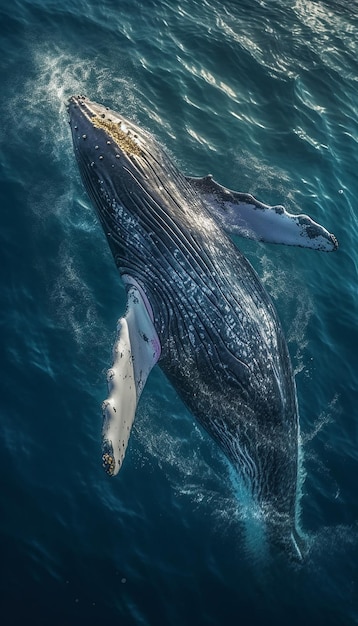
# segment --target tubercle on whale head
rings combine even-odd
[[[84,185],[92,201],[104,229],[113,254],[116,252],[112,247],[113,231],[117,229],[123,218],[123,210],[128,218],[129,212],[135,220],[136,208],[132,201],[132,191],[147,178],[151,176],[148,162],[151,158],[150,153],[154,145],[150,135],[119,114],[82,96],[72,96],[68,103],[68,108],[74,151]],[[142,158],[145,153],[147,159]]]
[[[91,154],[94,161],[103,160],[108,153],[114,152],[116,158],[125,157],[129,158],[142,155],[145,142],[140,138],[141,131],[135,125],[119,114],[102,105],[96,103],[83,96],[71,96],[68,102],[68,110],[74,146],[77,152],[85,152],[87,156]]]

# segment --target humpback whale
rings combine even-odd
[[[298,521],[299,423],[295,383],[287,345],[274,305],[255,271],[233,242],[231,235],[236,234],[260,240],[329,251],[338,248],[335,237],[306,215],[290,215],[282,206],[270,206],[257,201],[253,196],[225,189],[209,176],[201,178],[187,177],[181,173],[155,137],[118,113],[81,96],[71,96],[68,106],[74,150],[82,180],[99,218],[118,269],[127,289],[127,309],[118,322],[118,333],[113,352],[113,364],[107,375],[109,395],[103,404],[103,466],[109,475],[114,476],[122,466],[139,398],[152,368],[157,362],[192,414],[217,443],[235,468],[245,488],[259,507],[268,529],[268,534],[277,543],[302,555],[302,540]]]

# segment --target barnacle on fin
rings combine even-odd
[[[115,460],[113,456],[108,453],[104,453],[102,456],[102,463],[103,467],[108,475],[112,476],[114,475],[115,467]]]
[[[113,452],[113,447],[110,441],[104,439],[102,446],[102,463],[103,467],[108,475],[112,477],[115,473],[116,466],[115,459]]]

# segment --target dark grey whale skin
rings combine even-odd
[[[120,274],[138,281],[149,300],[161,346],[160,366],[194,416],[219,445],[237,470],[244,484],[261,508],[271,537],[277,542],[300,553],[302,542],[297,525],[299,426],[295,383],[285,338],[273,304],[253,268],[210,214],[204,203],[153,136],[117,113],[79,96],[70,98],[69,113],[74,149],[83,182],[95,207]],[[110,121],[118,125],[139,148],[137,155],[113,138],[107,130],[93,126],[93,119]]]

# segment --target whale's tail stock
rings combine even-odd
[[[298,564],[303,564],[306,558],[308,551],[308,540],[304,533],[298,528],[296,524],[294,526],[281,523],[271,523],[268,524],[268,532],[270,544],[274,546],[292,562]]]

